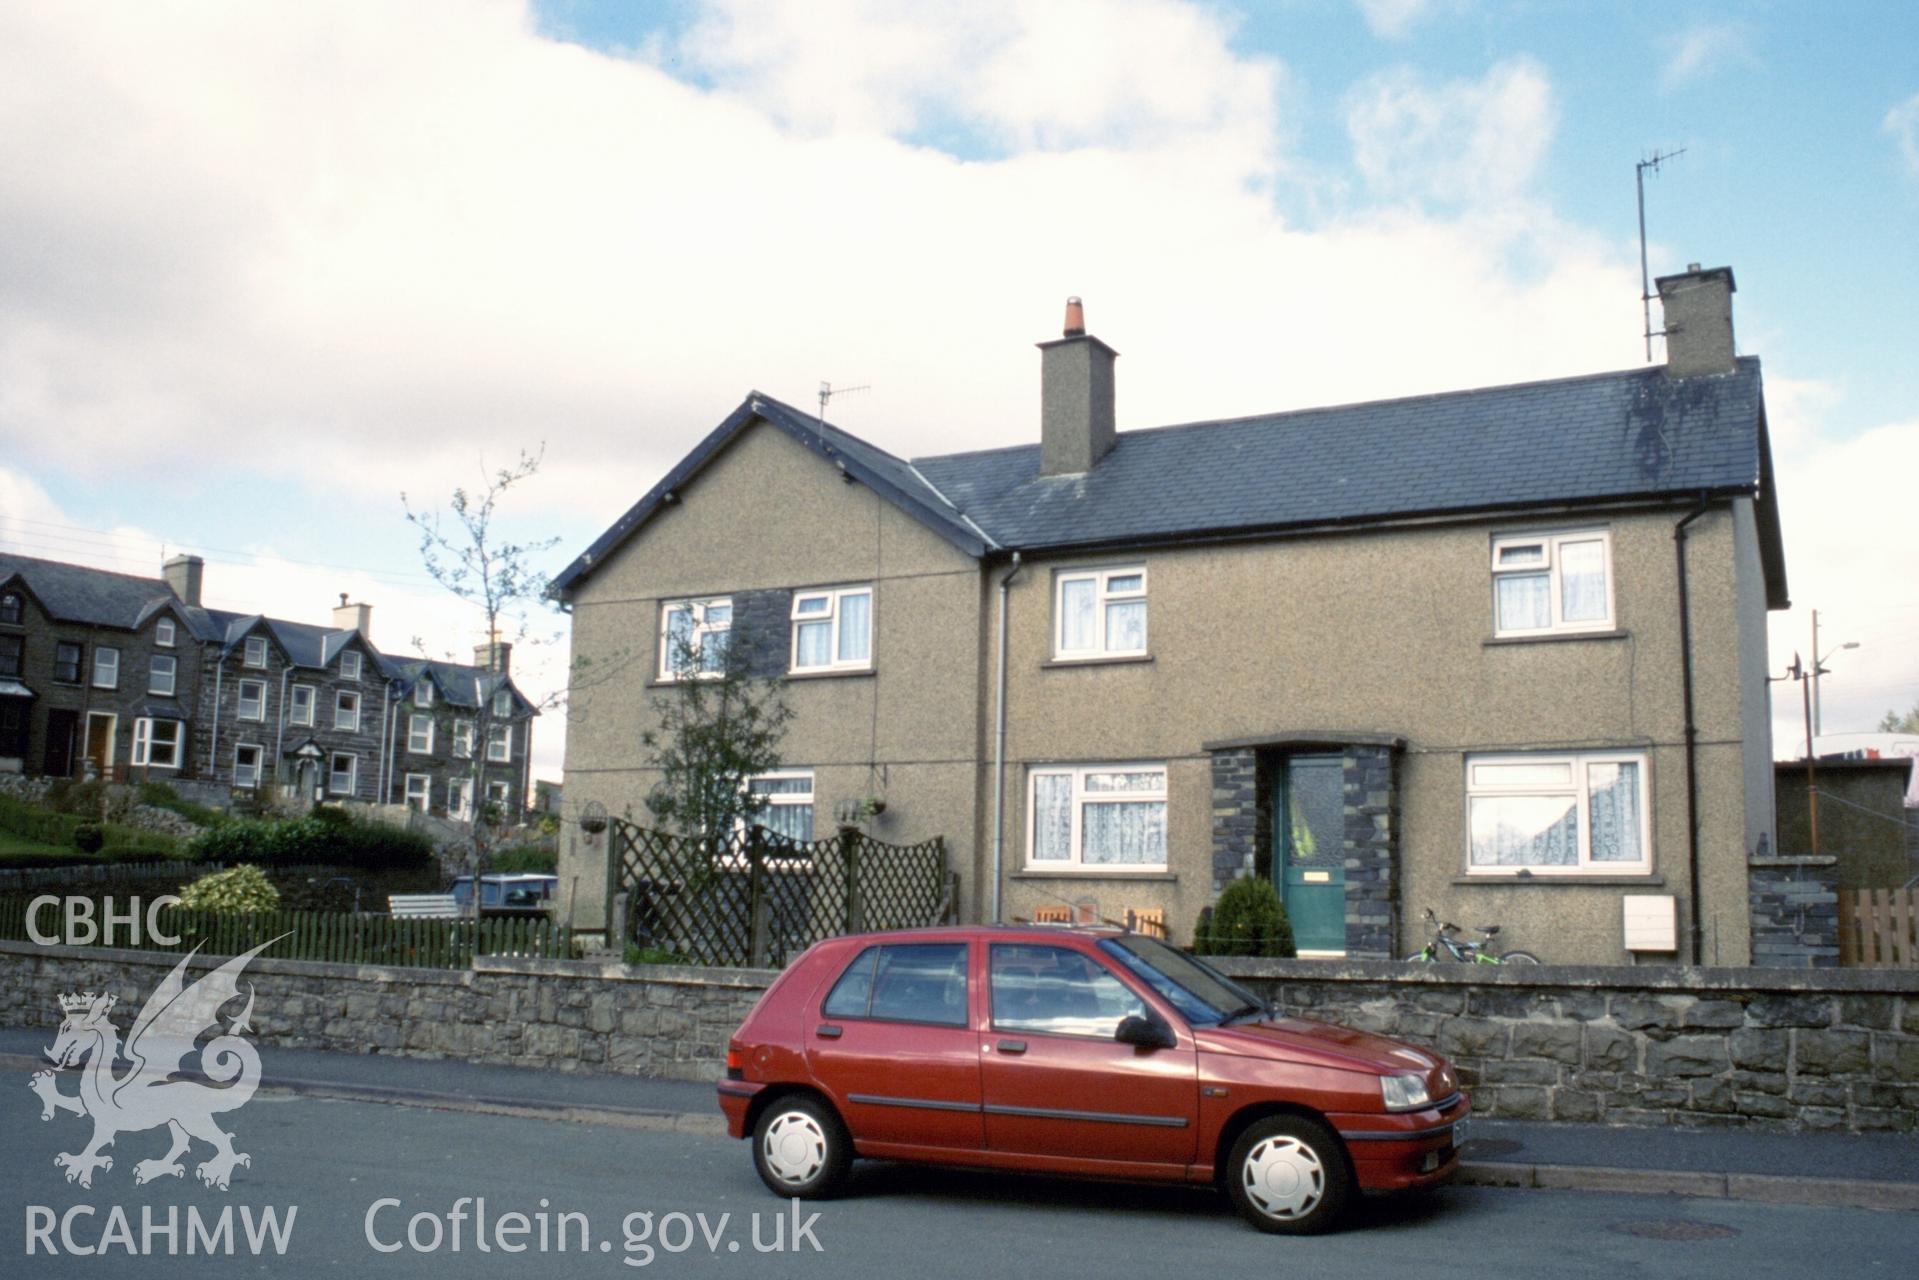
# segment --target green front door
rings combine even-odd
[[[1299,952],[1345,952],[1344,824],[1343,761],[1336,756],[1288,756],[1275,771],[1273,814],[1273,864]]]

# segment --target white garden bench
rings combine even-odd
[[[396,918],[425,919],[460,919],[461,913],[452,893],[431,893],[427,894],[389,894],[389,913]]]

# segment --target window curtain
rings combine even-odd
[[[1559,546],[1562,618],[1567,622],[1600,621],[1606,617],[1605,553],[1601,541],[1565,542]]]
[[[1035,861],[1069,861],[1071,856],[1072,801],[1073,780],[1070,775],[1042,774],[1034,779],[1034,837],[1033,856]]]
[[[1543,574],[1503,575],[1497,579],[1497,594],[1500,630],[1521,630],[1544,629],[1551,625],[1550,575]]]
[[[1633,763],[1590,764],[1588,771],[1591,817],[1591,855],[1594,862],[1635,862],[1642,861],[1639,766]]]
[[[1142,600],[1109,603],[1106,607],[1107,632],[1106,639],[1107,650],[1120,652],[1144,650],[1145,646],[1146,603]]]
[[[839,604],[840,612],[840,626],[838,642],[839,661],[849,663],[866,661],[870,653],[871,629],[871,596],[866,594],[850,594],[841,597]]]
[[[802,668],[830,666],[832,660],[831,641],[831,623],[826,621],[800,623],[798,627],[796,666]]]
[[[1143,802],[1124,802],[1088,801],[1083,808],[1083,863],[1101,865],[1163,864],[1166,860],[1165,804],[1161,801]]]
[[[1471,801],[1472,864],[1482,866],[1576,866],[1578,862],[1578,799],[1569,796],[1481,796]]]
[[[1093,579],[1068,580],[1062,585],[1061,604],[1061,629],[1060,646],[1062,650],[1073,651],[1088,650],[1096,645],[1096,587]]]

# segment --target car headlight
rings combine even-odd
[[[1431,1099],[1422,1076],[1412,1074],[1382,1075],[1379,1080],[1384,1106],[1389,1111],[1416,1110],[1430,1105]]]

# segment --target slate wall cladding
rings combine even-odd
[[[1394,855],[1398,841],[1399,807],[1394,753],[1386,747],[1358,746],[1346,748],[1343,758],[1346,906],[1346,951],[1351,958],[1393,959],[1398,890]]]
[[[596,1071],[698,1081],[716,1080],[722,1074],[725,1042],[777,974],[759,971],[485,958],[470,972],[400,969],[255,959],[246,972],[256,994],[252,1023],[270,1074],[274,1047],[455,1059],[565,1071]],[[179,956],[0,942],[0,1025],[46,1030],[50,1042],[59,1021],[58,995],[83,990],[118,995],[122,1029]],[[208,970],[220,962],[195,959],[192,970]]]
[[[1221,959],[1212,962],[1290,1012],[1389,1035],[1440,1051],[1454,1063],[1479,1115],[1646,1126],[1779,1128],[1800,1130],[1919,1131],[1919,974],[1905,971],[1542,967],[1488,972],[1383,963]]]
[[[1213,888],[1216,895],[1239,876],[1255,871],[1258,828],[1258,781],[1257,752],[1250,747],[1211,752],[1213,812],[1212,838],[1213,858]]]
[[[790,615],[792,591],[782,588],[734,592],[732,596],[734,611],[730,641],[740,646],[735,652],[746,660],[746,675],[755,678],[779,677],[787,671],[790,658]]]
[[[1752,860],[1749,864],[1749,898],[1754,965],[1832,969],[1839,964],[1838,927],[1838,886],[1840,871],[1837,858],[1804,856]]]

